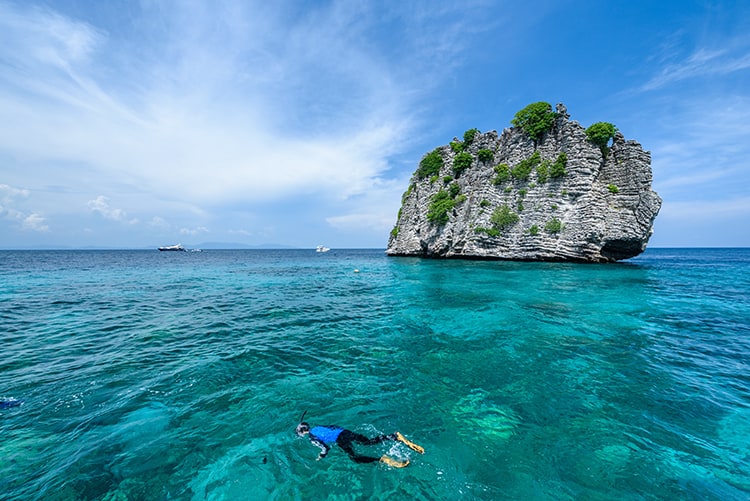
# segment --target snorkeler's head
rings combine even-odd
[[[301,437],[303,436],[310,431],[310,427],[308,423],[304,422],[300,422],[297,426],[295,431],[297,435]]]

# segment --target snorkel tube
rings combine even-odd
[[[301,416],[298,424],[295,431],[296,435],[301,437],[310,430],[310,427],[308,423],[304,422],[304,418],[307,412],[307,410],[305,410]]]

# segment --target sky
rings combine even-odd
[[[144,248],[177,243],[192,246],[212,242],[259,246],[385,248],[406,188],[422,155],[471,129],[503,131],[518,110],[533,102],[564,103],[572,119],[586,126],[606,120],[651,152],[654,189],[664,200],[649,246],[658,247],[750,246],[750,1],[460,1],[196,1],[0,0],[0,248]]]

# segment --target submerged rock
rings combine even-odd
[[[626,139],[617,131],[610,146],[601,147],[588,140],[585,128],[575,121],[570,121],[565,106],[558,104],[554,120],[548,131],[536,140],[518,126],[505,129],[499,136],[496,131],[476,133],[470,141],[454,141],[431,152],[433,169],[425,169],[421,163],[402,199],[402,207],[388,243],[387,254],[397,256],[558,261],[609,262],[633,257],[644,251],[652,231],[653,222],[661,206],[661,198],[651,189],[652,177],[650,154],[636,141]]]

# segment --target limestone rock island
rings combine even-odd
[[[627,140],[612,124],[600,122],[586,129],[576,121],[571,121],[565,107],[560,103],[553,112],[550,103],[532,103],[516,114],[513,124],[499,135],[496,131],[481,133],[475,129],[467,130],[463,138],[437,148],[423,157],[402,199],[402,205],[386,251],[388,255],[448,258],[497,259],[541,261],[610,262],[634,257],[644,251],[662,202],[653,190],[650,154],[637,141]]]

